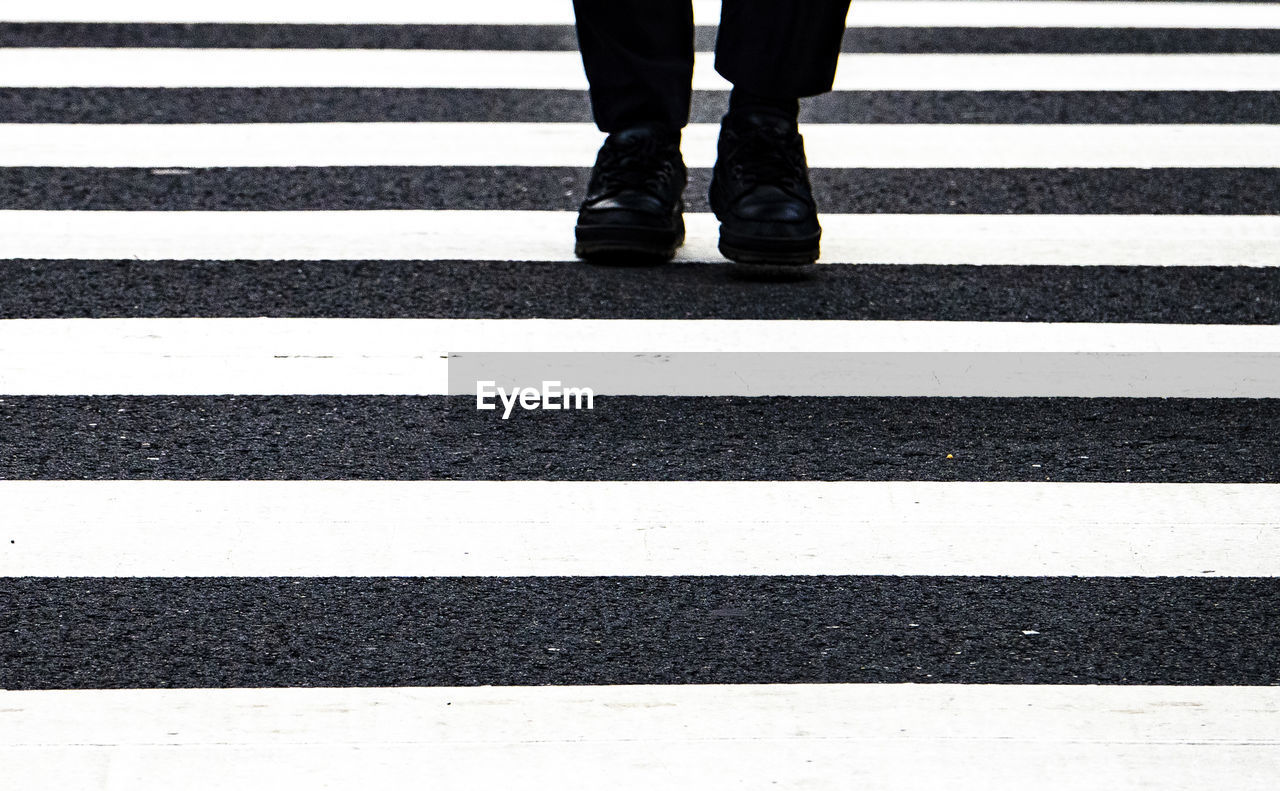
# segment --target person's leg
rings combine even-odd
[[[580,48],[588,80],[594,117],[599,128],[609,134],[593,167],[575,230],[575,253],[584,258],[614,260],[636,257],[648,260],[670,258],[684,239],[682,194],[688,177],[679,151],[680,131],[688,122],[693,64],[694,34],[691,0],[574,0]]]
[[[728,114],[723,119],[710,196],[712,208],[721,222],[720,250],[730,259],[747,263],[809,263],[818,258],[821,231],[809,181],[802,139],[797,130],[798,98],[828,91],[832,86],[850,0],[724,0],[716,56],[716,69],[733,84]]]
[[[831,91],[850,2],[846,0],[724,0],[716,48],[716,70],[736,87],[762,96],[792,99],[816,95]]]
[[[733,116],[739,116],[754,112],[766,112],[786,117],[791,120],[798,120],[799,102],[797,97],[769,95],[756,93],[741,86],[734,86],[730,94],[728,113]]]
[[[601,130],[610,133],[653,122],[674,132],[688,123],[694,55],[694,26],[691,0],[574,0],[579,47],[588,79],[594,117]]]

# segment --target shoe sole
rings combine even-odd
[[[738,235],[728,231],[722,225],[718,247],[722,255],[736,263],[758,265],[774,265],[801,266],[813,264],[819,258],[821,231],[809,237],[794,238],[756,237]]]
[[[820,253],[821,228],[814,234],[804,237],[765,237],[740,234],[726,228],[724,220],[725,212],[714,179],[709,194],[709,200],[713,213],[720,222],[718,249],[723,256],[736,263],[754,265],[804,266],[815,263]]]
[[[575,231],[576,244],[574,250],[576,256],[586,259],[606,257],[629,257],[648,259],[670,260],[685,240],[685,228],[681,217],[675,229],[659,229],[641,226],[576,226]]]

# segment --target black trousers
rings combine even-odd
[[[613,132],[639,123],[660,122],[676,130],[688,124],[694,54],[694,30],[691,0],[574,0],[579,44],[589,84],[594,118],[602,131]],[[820,94],[831,90],[850,0],[723,0],[715,54],[715,69],[735,86],[768,97],[795,98]]]

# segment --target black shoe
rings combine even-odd
[[[809,181],[803,141],[793,120],[763,112],[726,116],[722,123],[709,197],[712,210],[721,223],[719,249],[729,259],[743,263],[782,264],[808,264],[818,259],[821,231]]]
[[[667,132],[653,126],[639,126],[609,135],[600,150],[577,221],[575,255],[586,258],[609,255],[669,260],[684,240],[685,230],[682,215],[682,194],[687,181],[687,171],[679,152],[679,134]]]

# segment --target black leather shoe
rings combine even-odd
[[[780,264],[808,264],[818,259],[821,231],[809,181],[803,142],[794,121],[781,116],[761,112],[727,116],[723,119],[709,196],[712,209],[721,223],[719,249],[729,259],[743,263]]]
[[[653,126],[639,126],[609,135],[600,149],[577,220],[575,254],[585,258],[613,256],[668,260],[685,239],[682,194],[687,182],[687,171],[680,154],[678,133],[670,133]]]

